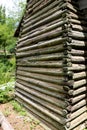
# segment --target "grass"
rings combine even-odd
[[[13,107],[13,109],[17,112],[22,116],[27,116],[27,112],[25,110],[22,106],[23,105],[20,105],[17,101],[13,100],[11,103]]]

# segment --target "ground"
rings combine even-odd
[[[26,116],[22,116],[17,112],[13,109],[13,107],[11,103],[7,103],[5,104],[1,104],[0,107],[0,111],[3,112],[3,113],[14,129],[15,130],[46,130],[39,124],[41,123],[33,119],[28,115]],[[0,130],[2,130],[1,127]]]

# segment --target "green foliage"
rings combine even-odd
[[[13,99],[14,96],[13,95],[14,89],[10,87],[6,87],[4,90],[0,89],[0,103],[5,103]]]
[[[27,113],[21,105],[17,102],[13,100],[12,102],[13,108],[14,110],[20,114],[20,115],[25,116],[27,115]]]
[[[6,17],[6,13],[5,15],[6,10],[5,12],[5,7],[0,6],[0,23],[3,24],[7,21],[5,21]]]
[[[17,41],[16,37],[15,39],[14,37],[14,33],[18,24],[20,21],[23,15],[24,10],[25,6],[25,2],[15,1],[15,10],[14,8],[11,12],[11,9],[8,16],[6,16],[5,7],[0,6],[0,50],[4,52],[4,55],[7,55],[7,53],[15,53],[15,45]]]
[[[0,60],[0,76],[1,74],[0,79],[0,84],[2,84],[6,83],[10,81],[14,78],[15,66],[15,57],[13,57],[9,59],[2,58],[4,59]]]

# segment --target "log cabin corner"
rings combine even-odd
[[[16,99],[20,103],[32,114],[52,130],[84,130],[87,126],[87,0],[77,0],[79,1],[73,0],[27,0],[26,10],[22,19],[15,33],[15,37],[19,37],[19,39],[16,48],[16,59],[17,63],[16,72],[16,87],[15,85],[16,93],[15,91]]]

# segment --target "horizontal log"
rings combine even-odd
[[[87,98],[86,92],[85,94],[81,94],[81,95],[75,97],[73,96],[74,97],[69,100],[72,102],[72,105],[77,103],[78,102],[79,102],[84,99]]]
[[[87,70],[86,66],[82,64],[72,64],[72,67],[66,68],[68,71],[80,72],[86,70]]]
[[[45,20],[48,22],[48,16],[50,20],[50,18],[53,19],[51,18],[51,14],[54,17],[53,14],[57,13],[58,14],[58,12],[62,11],[62,9],[63,7],[66,7],[66,3],[62,4],[61,6],[58,6],[59,3],[59,1],[56,1],[55,8],[52,8],[50,10],[44,13],[42,13],[41,15],[39,15],[39,17],[38,16],[32,19],[30,16],[27,20],[24,21],[24,26],[23,26],[23,33],[25,33],[29,29],[29,30],[32,30],[30,29],[31,28],[31,25],[35,24],[34,26],[35,27],[35,25],[41,26],[41,23],[44,24],[46,23]],[[36,22],[37,24],[35,24]],[[46,19],[44,20],[44,19]],[[40,13],[40,12],[39,12]],[[59,17],[58,17],[59,18]],[[31,23],[32,23],[32,24]],[[26,28],[26,29],[25,29]]]
[[[84,72],[74,73],[73,78],[75,80],[79,80],[87,77],[87,72],[86,71],[82,71]]]
[[[74,128],[87,120],[87,113],[86,112],[82,114],[77,118],[72,121],[70,127],[71,125],[70,130],[74,129]]]
[[[29,8],[29,4],[27,8],[28,14],[30,14],[31,13],[31,15],[27,15],[29,16],[25,18],[27,19],[28,17],[32,17],[28,20],[33,19],[34,19],[40,15],[44,14],[46,12],[51,9],[56,5],[54,4],[61,3],[62,3],[63,0],[59,0],[58,2],[50,0],[46,1],[47,2],[43,1],[44,2],[39,1],[38,3],[35,3],[36,5],[39,4],[41,5],[36,7],[38,8],[35,8],[35,5],[34,5],[30,7]],[[30,13],[29,13],[29,12],[30,12]]]
[[[67,105],[65,102],[58,99],[52,97],[45,94],[43,94],[37,91],[32,90],[28,88],[27,88],[24,86],[18,83],[16,83],[16,91],[23,94],[23,95],[29,99],[33,100],[35,102],[39,102],[39,104],[42,104],[42,102],[44,102],[50,105],[51,104],[57,107],[59,111],[63,108],[65,108]],[[46,104],[43,104],[44,107],[45,107]],[[36,100],[37,99],[39,100]],[[41,103],[40,102],[41,100]]]
[[[25,93],[25,90],[23,93],[22,89],[21,89],[18,87],[16,87],[16,91],[23,94],[23,95],[27,94],[25,95],[32,100],[33,100],[38,103],[45,107],[51,111],[52,111],[56,114],[58,114],[57,117],[59,115],[63,117],[65,117],[66,116],[62,109],[62,108],[59,107],[53,103],[47,102],[49,101],[44,100],[39,97],[39,98],[35,96],[33,96],[29,93],[30,94]],[[19,89],[18,90],[18,88],[19,88]]]
[[[35,73],[33,73],[26,71],[28,72],[21,70],[17,70],[16,73],[20,75],[24,75],[22,76],[33,78],[45,80],[49,80],[50,84],[52,79],[53,81],[51,82],[58,80],[56,81],[61,81],[62,80],[63,82],[64,77],[59,77],[51,75],[47,75]]]
[[[32,84],[32,83],[37,86],[48,90],[51,91],[52,91],[56,92],[54,91],[59,92],[64,94],[66,92],[62,91],[63,89],[61,85],[57,85],[52,83],[49,83],[35,79],[31,78],[28,77],[28,78],[24,76],[18,75],[17,76],[18,79],[23,79],[23,80],[28,82]]]
[[[71,11],[75,13],[76,13],[80,12],[79,8],[72,4],[73,3],[67,2],[67,8]]]
[[[84,130],[86,127],[85,122],[84,122],[80,124],[73,129],[73,130],[78,129],[76,130],[83,129]]]
[[[82,107],[86,105],[87,102],[86,99],[83,99],[83,100],[72,106],[71,109],[72,112],[76,111]]]
[[[37,45],[37,43],[33,45],[29,45],[28,47],[28,45],[23,47],[24,48],[20,48],[18,49],[17,47],[17,52],[19,52],[24,51],[22,52],[27,51],[33,50],[34,51],[36,49],[41,49],[39,48],[44,49],[45,48],[46,49],[47,48],[48,49],[48,47],[52,47],[50,48],[49,49],[55,48],[55,47],[60,48],[62,46],[63,49],[63,42],[69,39],[67,37],[65,38],[58,37],[60,38],[56,38],[54,39],[41,42],[40,41]],[[55,45],[56,46],[54,46],[54,45]]]
[[[28,55],[25,51],[25,54],[20,57],[20,61],[21,60],[26,60],[30,62],[35,61],[56,61],[54,60],[59,61],[64,58],[64,55],[60,53],[59,52],[59,56],[57,52],[57,54],[53,53],[55,54],[52,54],[48,55],[50,54],[45,55],[35,56],[28,56]],[[22,58],[23,59],[21,59],[21,58]]]
[[[86,32],[87,32],[87,29],[86,25],[82,26],[83,25],[72,24],[72,29],[77,31]]]
[[[71,18],[70,21],[71,23],[75,24],[82,25],[86,26],[87,25],[87,21],[76,19]]]
[[[86,51],[87,42],[85,41],[77,40],[73,40],[73,43],[72,41],[71,45],[73,49],[82,50]]]
[[[87,93],[87,89],[86,86],[82,86],[82,87],[77,89],[74,91],[73,92],[74,97],[75,96],[80,95],[83,93]]]
[[[40,30],[39,28],[35,30],[33,30],[33,32],[30,31],[24,35],[23,34],[19,40],[19,42],[23,41],[27,39],[32,38],[39,35],[46,33],[53,30],[57,28],[62,29],[62,26],[67,23],[68,23],[68,20],[64,20],[66,21],[60,21],[56,22],[55,20],[54,24],[49,25],[45,25],[45,27],[43,26]]]
[[[45,63],[46,62],[31,62],[25,61],[21,61],[17,63],[17,66],[21,66],[32,67],[42,67],[55,68],[59,68],[63,67],[62,62],[56,63],[58,62],[51,62],[53,61],[49,62]]]
[[[62,11],[60,11],[62,10],[58,11],[52,14],[46,18],[42,19],[41,17],[41,20],[40,20],[31,26],[28,24],[29,26],[27,30],[27,28],[22,30],[22,33],[20,34],[23,34],[29,31],[38,27],[39,26],[45,25],[46,24],[50,22],[51,21],[53,21],[61,17],[62,15],[62,14],[66,13],[66,10]],[[34,22],[35,22],[35,21],[34,20]]]
[[[61,29],[56,29],[51,31],[44,34],[42,34],[38,36],[28,39],[19,43],[18,42],[17,48],[25,46],[29,45],[28,46],[32,44],[35,44],[42,41],[47,40],[52,40],[50,39],[55,38],[60,36],[65,32],[67,32],[67,30],[63,30],[60,28]]]
[[[78,117],[85,112],[86,112],[86,106],[83,107],[74,112],[69,115],[67,115],[68,119],[69,122],[73,120]]]
[[[33,100],[33,101],[38,103],[41,104],[42,104],[42,106],[49,108],[57,113],[54,114],[58,113],[56,114],[61,114],[59,113],[63,114],[61,115],[64,116],[62,110],[61,112],[62,109],[63,107],[63,109],[67,106],[67,102],[66,104],[65,102],[55,98],[49,96],[38,92],[35,92],[33,89],[31,93],[31,89],[29,93],[29,89],[27,88],[25,88],[25,87],[21,85],[22,86],[21,90],[19,84],[17,87],[16,85],[16,91],[22,94],[29,99]],[[53,105],[55,106],[52,108],[50,106],[54,106]],[[51,99],[46,99],[47,97]],[[53,109],[58,108],[55,110]],[[23,88],[24,87],[24,90]],[[44,96],[46,97],[43,97]],[[49,104],[49,107],[48,105]]]
[[[32,106],[36,109],[40,111],[42,113],[53,119],[55,121],[62,125],[63,124],[67,123],[65,122],[63,117],[62,120],[57,117],[51,113],[45,108],[41,106],[38,104],[38,105],[32,101],[24,97],[20,94],[16,92],[16,95],[20,98],[24,100],[26,102]]]
[[[72,49],[70,53],[72,56],[78,56],[76,57],[81,56],[85,58],[87,57],[87,52],[84,50],[82,50]]]
[[[82,19],[81,20],[87,21],[86,20],[84,16],[81,15],[83,14],[79,15],[77,12],[77,14],[72,12],[70,12],[69,16],[74,19],[78,20]]]
[[[83,80],[75,81],[73,87],[75,89],[76,89],[81,87],[87,84],[87,80],[85,79],[81,79]]]
[[[49,16],[51,12],[51,13],[56,11],[56,7],[58,7],[58,10],[61,9],[61,5],[64,5],[64,2],[61,2],[62,0],[59,0],[59,1],[53,1],[51,0],[51,3],[50,0],[48,0],[48,2],[46,2],[46,4],[45,4],[46,6],[44,6],[44,8],[41,9],[41,6],[40,7],[38,7],[38,9],[34,8],[34,5],[33,8],[29,9],[29,10],[27,9],[27,11],[29,12],[29,10],[34,10],[30,13],[30,15],[28,14],[28,17],[27,16],[24,22],[26,24],[26,23],[29,23],[30,21],[32,21],[32,23],[35,23],[37,19],[39,21],[39,19],[41,19],[43,17],[45,18],[45,16]],[[41,3],[43,8],[43,4]],[[48,2],[51,4],[48,4]],[[38,12],[36,10],[38,10]],[[35,22],[33,22],[34,20]],[[32,14],[34,14],[32,15]],[[33,9],[34,8],[34,9]],[[26,25],[25,25],[26,26]]]
[[[28,48],[26,48],[26,54],[23,49],[23,52],[17,52],[16,55],[17,59],[21,59],[20,58],[25,56],[27,53],[28,58],[30,56],[34,56],[39,55],[37,56],[45,54],[57,53],[60,53],[64,51],[64,48],[62,44],[60,45],[58,45],[50,47],[37,49],[32,51],[33,50],[27,51]],[[26,61],[26,58],[25,59]],[[24,59],[23,58],[23,60],[24,60]]]
[[[79,63],[77,64],[82,63],[84,63],[84,65],[87,60],[87,57],[81,56],[71,56],[71,59],[73,63]]]
[[[79,40],[83,40],[87,39],[87,33],[85,31],[84,33],[76,31],[72,31],[71,37],[76,39]]]
[[[29,73],[21,71],[18,71],[17,74],[19,76],[25,76],[23,77],[27,78],[31,79],[31,77],[33,81],[34,79],[38,81],[39,82],[40,81],[41,82],[45,82],[49,84],[50,83],[54,84],[52,85],[56,87],[55,88],[59,90],[60,89],[62,90],[60,91],[64,93],[63,88],[61,87],[61,89],[59,86],[62,86],[65,84],[64,80],[59,78],[57,78],[57,79],[50,76],[46,76],[39,74],[41,75]]]
[[[44,94],[48,95],[52,97],[55,97],[56,98],[64,101],[65,97],[65,94],[60,93],[57,91],[55,91],[55,94],[52,90],[51,92],[49,89],[46,88],[45,90],[44,88],[39,86],[38,84],[38,86],[33,83],[28,82],[30,81],[24,81],[26,80],[21,77],[18,77],[17,80],[18,83],[24,85],[22,86],[28,87],[32,89],[40,92]]]
[[[61,130],[61,128],[58,124],[58,127],[57,124],[54,124],[54,121],[48,117],[47,117],[41,113],[41,115],[39,111],[33,108],[31,107],[33,106],[31,106],[26,103],[24,105],[23,103],[24,101],[18,97],[15,99],[22,104],[23,104],[23,105],[30,113],[40,120],[44,123],[49,127],[50,127],[55,130]],[[64,130],[66,129],[62,126],[63,127],[62,130]],[[29,106],[30,106],[30,107],[29,108]]]
[[[52,69],[48,68],[39,68],[25,67],[17,67],[17,70],[22,70],[26,72],[36,73],[41,74],[49,75],[56,76],[60,76],[60,77],[65,75],[66,74],[62,72],[62,69],[54,68],[55,69],[50,68]]]
[[[50,29],[47,27],[50,27],[55,24],[63,21],[61,17],[58,19],[56,19],[45,24],[37,27],[38,28],[33,28],[32,30],[27,32],[23,34],[21,34],[20,38],[26,37],[27,35],[31,35],[36,32],[40,31],[47,28]],[[20,33],[22,31],[21,29]]]

